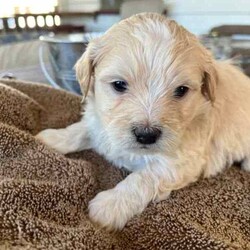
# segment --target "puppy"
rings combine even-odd
[[[175,22],[153,13],[145,13],[133,16],[115,25],[102,36],[91,41],[86,51],[76,64],[76,72],[86,101],[85,110],[81,121],[63,129],[48,129],[38,134],[37,138],[52,148],[64,154],[91,148],[118,167],[124,167],[133,172],[112,189],[101,192],[89,203],[89,215],[92,220],[109,229],[121,230],[130,218],[141,213],[151,201],[165,200],[172,190],[180,189],[195,181],[200,177],[208,177],[216,175],[235,161],[242,161],[243,169],[250,170],[250,80],[240,70],[226,62],[215,61],[209,51],[202,46],[196,37]]]

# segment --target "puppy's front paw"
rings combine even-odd
[[[119,190],[112,189],[98,193],[95,198],[89,203],[89,215],[91,220],[96,223],[108,230],[120,230],[124,227],[128,220],[134,216],[138,212],[133,208],[132,203],[133,201],[126,198],[126,194],[125,196],[119,192]]]
[[[65,134],[62,129],[47,129],[42,131],[36,135],[36,138],[51,148],[63,154],[67,154],[69,151],[66,141]]]

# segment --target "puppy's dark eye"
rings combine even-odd
[[[127,86],[128,84],[124,81],[115,81],[111,83],[114,89],[118,92],[125,92],[127,90]]]
[[[185,86],[180,86],[176,88],[174,92],[174,97],[179,98],[181,98],[185,96],[189,90],[189,88]]]

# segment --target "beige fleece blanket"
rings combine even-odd
[[[79,120],[81,108],[80,97],[42,85],[14,81],[0,80],[0,249],[134,249],[250,249],[250,174],[243,171],[236,167],[228,169],[217,177],[200,181],[181,190],[173,192],[168,200],[155,204],[150,204],[142,214],[133,218],[120,233],[108,233],[92,224],[87,215],[87,205],[97,192],[113,187],[127,175],[124,171],[116,169],[95,153],[90,151],[64,156],[51,150],[36,140],[33,135],[42,129],[49,127],[57,128],[66,126]]]

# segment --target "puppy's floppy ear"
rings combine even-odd
[[[96,53],[95,49],[94,42],[90,42],[86,50],[79,60],[77,62],[75,66],[76,74],[76,76],[80,84],[81,90],[83,94],[83,98],[85,99],[91,90],[93,86],[93,76],[95,64],[95,51]]]
[[[202,94],[208,99],[212,102],[214,102],[216,97],[216,90],[218,81],[218,77],[217,72],[213,63],[209,63],[209,66],[204,70],[203,77],[202,81],[203,81],[202,89]]]

